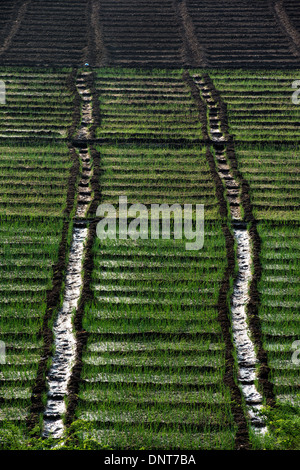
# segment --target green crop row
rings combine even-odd
[[[70,171],[72,164],[69,151],[67,147],[61,144],[54,146],[28,146],[0,147],[0,214],[7,215],[17,215],[22,216],[29,215],[42,216],[46,215],[53,216],[61,216],[66,208],[68,186],[67,182],[70,175]]]
[[[100,444],[116,448],[141,448],[174,449],[181,445],[185,448],[192,448],[196,445],[205,448],[232,448],[235,433],[230,406],[230,394],[223,381],[225,369],[224,345],[216,307],[220,285],[226,263],[225,241],[220,226],[209,224],[208,234],[202,250],[192,253],[185,250],[184,241],[174,240],[118,240],[96,241],[94,247],[94,267],[92,283],[95,301],[86,305],[83,327],[89,332],[88,344],[83,357],[83,367],[79,399],[76,416],[89,421],[93,424],[95,436]]]
[[[262,242],[261,259],[263,272],[259,287],[261,298],[259,313],[264,337],[265,347],[268,352],[269,362],[272,372],[271,379],[275,388],[276,397],[281,401],[286,401],[291,404],[300,405],[299,387],[300,383],[300,361],[293,360],[293,354],[297,349],[295,344],[293,348],[294,342],[300,340],[299,306],[300,270],[299,256],[300,252],[300,231],[298,225],[283,225],[279,223],[272,225],[261,223],[259,227],[259,232]]]
[[[47,291],[51,290],[53,283],[53,265],[57,261],[59,245],[62,233],[62,220],[47,218],[42,219],[18,217],[19,218],[1,217],[0,239],[0,339],[5,345],[5,357],[0,366],[0,399],[4,401],[0,413],[0,428],[5,428],[9,422],[15,423],[22,429],[26,429],[26,420],[30,410],[32,390],[36,380],[39,361],[43,352],[43,339],[42,335],[43,321],[47,306]]]
[[[276,71],[249,72],[237,71],[226,72],[222,71],[211,71],[209,73],[222,98],[227,103],[229,122],[229,131],[238,140],[256,143],[278,141],[294,143],[299,139],[300,106],[293,103],[292,98],[296,88],[292,88],[292,83],[299,78],[299,71],[285,73]]]
[[[116,146],[98,146],[103,171],[100,179],[102,198],[102,203],[114,204],[118,209],[119,196],[127,196],[129,205],[136,203],[144,204],[150,209],[150,204],[194,204],[204,204],[205,220],[219,219],[218,208],[218,203],[215,195],[215,191],[208,164],[206,160],[204,147],[188,149],[174,149],[166,147],[145,147],[131,145],[130,147],[114,145]]]
[[[249,183],[251,200],[255,217],[259,220],[291,220],[299,220],[299,212],[298,210],[300,199],[299,191],[300,187],[299,168],[300,158],[300,153],[299,149],[294,150],[278,149],[272,147],[272,145],[268,148],[260,148],[254,147],[250,148],[240,145],[236,150],[236,155],[238,162],[239,168],[245,180]]]
[[[39,70],[35,74],[31,69],[22,71],[22,73],[17,71],[12,72],[8,69],[2,67],[0,70],[0,79],[5,83],[6,99],[6,103],[0,105],[0,137],[14,138],[15,137],[50,137],[61,138],[66,137],[68,129],[72,122],[72,116],[73,98],[71,93],[67,86],[68,70],[63,70],[58,73],[51,73],[45,70]]]
[[[119,140],[125,140],[130,137],[139,138],[147,138],[154,141],[180,139],[194,140],[202,138],[201,125],[198,118],[198,112],[180,73],[166,75],[162,82],[162,76],[152,71],[140,73],[133,78],[130,73],[125,71],[121,77],[111,76],[111,70],[104,70],[97,73],[96,86],[99,94],[101,117],[101,125],[97,131],[97,137]]]

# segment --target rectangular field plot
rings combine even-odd
[[[124,145],[104,146],[98,147],[103,170],[100,182],[101,186],[102,202],[117,205],[119,201],[119,196],[127,196],[128,204],[139,203],[145,204],[150,209],[151,204],[183,204],[188,203],[193,204],[194,210],[196,204],[204,204],[205,220],[219,219],[218,203],[215,194],[215,189],[205,155],[206,151],[204,147],[185,149],[163,147],[139,146],[132,145],[129,147]]]
[[[300,106],[292,103],[292,96],[295,91],[292,87],[292,83],[300,77],[300,72],[261,71],[257,72],[235,71],[228,72],[220,71],[211,71],[210,75],[223,100],[228,105],[229,131],[238,141],[267,145],[275,141],[285,143],[294,143],[300,140]]]
[[[278,23],[270,7],[270,2],[258,0],[217,0],[213,1],[209,0],[186,0],[187,10],[193,21],[195,35],[200,45],[204,48],[208,61],[209,67],[216,67],[245,68],[249,70],[250,68],[269,67],[277,68],[297,66],[299,60],[291,50],[291,45],[289,40]],[[290,10],[292,21],[299,5],[294,5]]]
[[[173,0],[156,1],[148,2],[144,0],[117,0],[105,0],[101,2],[99,10],[99,23],[103,32],[103,40],[106,51],[106,59],[109,64],[113,64],[121,66],[155,66],[159,67],[178,66],[182,65],[182,39],[179,24],[180,20],[176,15],[176,11]]]
[[[204,249],[194,252],[186,252],[183,241],[175,240],[137,240],[101,241],[97,239],[94,248],[94,267],[92,283],[95,301],[87,305],[83,326],[89,333],[88,345],[83,357],[83,368],[79,404],[75,415],[93,422],[97,438],[101,444],[119,448],[185,448],[232,448],[235,433],[230,408],[230,394],[223,381],[225,362],[225,349],[216,307],[220,285],[226,263],[225,241],[220,225],[208,225]]]
[[[62,66],[83,64],[85,61],[85,49],[88,43],[88,14],[87,9],[89,1],[85,0],[63,0],[62,2],[50,0],[35,0],[22,3],[29,3],[25,9],[16,9],[14,19],[16,23],[18,13],[18,27],[5,50],[1,59],[3,64],[16,65],[58,65]],[[9,29],[5,36],[9,36]],[[6,3],[13,3],[12,1]]]
[[[55,145],[39,146],[34,147],[21,145],[0,147],[0,214],[13,215],[32,215],[39,216],[43,215],[56,216],[61,216],[66,208],[67,202],[68,180],[70,175],[72,163],[69,150],[67,146],[62,144]]]
[[[66,69],[57,73],[52,70],[41,69],[31,70],[33,69],[13,70],[10,68],[0,68],[0,79],[5,83],[6,93],[6,105],[0,105],[0,138],[26,138],[30,137],[47,138],[63,138],[67,136],[68,129],[72,122],[72,116],[73,98],[71,93],[67,86],[67,79],[70,72]]]
[[[250,193],[253,206],[253,211],[256,219],[271,220],[299,220],[300,215],[299,211],[300,197],[299,193],[300,185],[300,149],[296,150],[283,150],[270,147],[261,149],[255,148],[245,150],[237,147],[236,152],[239,168],[243,176],[250,186]]]
[[[299,387],[300,383],[300,362],[297,352],[300,348],[300,318],[299,314],[300,266],[299,260],[300,248],[300,235],[299,224],[284,225],[279,223],[270,225],[261,223],[258,228],[262,243],[261,260],[263,270],[259,288],[261,296],[259,312],[264,341],[264,346],[268,354],[268,360],[271,371],[271,381],[274,385],[275,395],[278,401],[300,407]]]
[[[199,121],[199,114],[188,89],[182,78],[182,73],[178,72],[155,71],[146,71],[140,72],[136,70],[123,70],[121,77],[117,69],[104,69],[97,72],[96,86],[99,93],[100,101],[101,125],[98,129],[97,136],[102,139],[119,140],[125,141],[129,139],[141,140],[146,139],[150,141],[165,142],[171,141],[180,142],[190,142],[202,139],[201,125]]]
[[[0,420],[0,426],[5,428],[7,423],[12,421],[23,427],[29,412],[32,392],[37,376],[38,364],[43,351],[43,345],[42,327],[47,305],[47,291],[52,288],[53,265],[57,262],[59,245],[62,234],[62,220],[53,219],[15,218],[1,217],[0,240],[0,340],[5,343],[5,362],[0,365],[0,399],[1,403]]]

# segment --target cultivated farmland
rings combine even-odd
[[[1,339],[6,345],[6,363],[1,365],[0,381],[1,385],[1,403],[0,422],[4,440],[7,423],[15,422],[26,433],[26,423],[30,410],[33,391],[38,379],[38,375],[43,373],[39,368],[39,364],[47,346],[41,333],[47,314],[47,301],[50,297],[46,295],[53,285],[53,267],[57,261],[63,225],[61,220],[23,217],[6,217],[1,215],[1,315],[0,319]]]
[[[2,41],[0,48],[1,63],[8,65],[42,65],[82,66],[86,63],[93,66],[115,66],[177,68],[184,65],[198,67],[229,68],[252,67],[295,68],[299,65],[300,44],[299,33],[299,14],[297,0],[217,0],[213,2],[206,0],[200,3],[196,0],[165,0],[148,2],[144,0],[66,0],[62,2],[50,0],[3,0],[3,19],[0,25],[0,37]]]
[[[2,2],[5,19],[0,19],[0,81],[3,88],[0,110],[0,449],[46,449],[58,444],[64,449],[81,448],[124,450],[299,449],[300,398],[299,332],[299,138],[300,106],[295,84],[300,78],[300,17],[296,0],[222,0],[198,2],[194,0],[133,1],[123,0],[19,0]],[[191,204],[191,229],[198,228],[196,204],[204,204],[204,242],[195,251],[186,247],[191,241],[175,210],[170,212],[170,233],[155,205],[177,205],[180,214],[187,214]],[[127,217],[131,236],[123,237],[120,197],[126,197],[128,204],[143,204],[150,221],[145,231],[140,230],[136,217],[141,207]],[[100,219],[115,230],[116,238],[100,237]],[[152,239],[153,227],[160,228]],[[105,203],[104,214],[98,207]]]
[[[83,286],[83,297],[75,318],[75,327],[80,344],[76,367],[79,372],[71,378],[67,422],[80,418],[92,424],[94,437],[100,446],[106,445],[118,448],[235,448],[237,444],[261,446],[259,435],[251,433],[247,444],[247,413],[241,393],[233,380],[236,374],[232,353],[229,312],[223,303],[222,290],[230,292],[230,281],[235,271],[232,255],[225,194],[218,183],[204,101],[199,102],[187,76],[181,72],[102,69],[93,74],[92,92],[94,124],[91,130],[94,141],[88,150],[93,162],[92,191],[97,201],[117,206],[119,196],[127,196],[129,204],[142,202],[149,208],[152,203],[205,204],[205,245],[199,252],[185,251],[184,240],[99,241],[96,236],[94,219],[97,203],[90,207],[90,236],[87,249],[88,274]],[[21,135],[15,148],[2,144],[1,153],[3,228],[10,227],[3,239],[3,287],[5,291],[1,333],[7,345],[8,360],[3,368],[2,429],[12,420],[22,429],[37,420],[44,404],[32,395],[34,390],[46,390],[45,380],[40,375],[51,355],[51,324],[60,303],[51,296],[62,288],[64,257],[70,241],[71,218],[74,214],[76,189],[81,171],[76,147],[80,101],[74,86],[76,76],[69,71],[46,73],[41,68],[34,78],[44,86],[44,80],[58,85],[54,92],[42,95],[48,108],[47,120],[38,94],[32,96],[32,110],[45,126],[42,136]],[[260,298],[253,335],[255,339],[259,327],[260,356],[264,350],[269,371],[268,382],[262,381],[262,391],[268,386],[275,401],[298,405],[296,390],[299,383],[299,369],[289,361],[293,341],[297,338],[297,317],[293,311],[297,304],[297,261],[289,261],[292,248],[297,250],[297,180],[290,170],[292,161],[294,173],[298,153],[287,127],[272,140],[268,120],[275,124],[279,109],[296,123],[300,113],[287,100],[287,89],[292,76],[277,72],[272,78],[267,72],[238,75],[217,71],[210,74],[221,110],[221,128],[230,139],[225,150],[233,171],[238,171],[247,185],[253,216],[261,242],[259,265],[255,265],[257,294]],[[18,341],[27,345],[29,332],[28,361],[16,355]],[[262,100],[261,88],[266,89],[266,82],[274,90],[272,101]],[[18,76],[10,84],[8,100],[13,99],[20,84]],[[59,96],[65,104],[56,122],[55,98]],[[252,124],[245,140],[241,114]],[[50,218],[55,216],[55,231],[49,239]],[[12,132],[18,131],[18,115],[14,112]],[[14,161],[12,180],[7,161]],[[259,113],[255,112],[257,96],[261,99]],[[17,256],[18,264],[12,268],[11,259]],[[30,226],[26,216],[35,216]],[[11,134],[1,140],[10,143]],[[12,77],[6,68],[2,75]],[[58,271],[52,282],[53,269]],[[10,234],[18,227],[16,237]],[[47,245],[47,256],[41,254]],[[200,72],[191,70],[190,77]],[[283,266],[289,265],[288,276]],[[22,402],[22,415],[17,412]]]

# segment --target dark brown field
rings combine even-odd
[[[45,0],[8,1],[2,0],[1,5],[2,9],[0,23],[0,64],[5,65],[48,65],[81,66],[87,63],[91,66],[133,66],[174,68],[183,66],[236,68],[240,67],[267,68],[298,67],[300,62],[300,9],[298,0],[204,0],[155,0],[151,2],[144,0],[67,0],[63,1]]]

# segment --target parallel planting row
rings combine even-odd
[[[229,256],[234,264],[234,255],[228,251],[227,219],[220,209],[221,192],[213,168],[213,152],[203,114],[180,71],[112,69],[95,70],[93,97],[99,96],[99,118],[92,147],[93,178],[91,184],[91,198],[97,189],[103,203],[113,204],[118,211],[119,196],[127,196],[129,205],[139,202],[150,208],[151,204],[205,204],[205,238],[202,250],[187,251],[184,240],[151,239],[139,240],[94,240],[88,268],[91,272],[90,294],[83,305],[82,329],[87,332],[87,344],[83,351],[78,396],[70,398],[71,417],[85,419],[90,423],[99,445],[122,449],[233,449],[248,430],[236,416],[246,410],[234,391],[236,386],[230,379],[232,359],[230,325],[226,312],[227,300],[220,302],[222,289],[234,281],[227,278]],[[69,71],[26,71],[23,77],[3,68],[0,78],[8,82],[7,104],[0,107],[2,140],[0,148],[1,286],[0,340],[6,343],[6,364],[0,364],[0,440],[9,423],[13,423],[24,433],[36,396],[50,359],[48,336],[62,294],[65,259],[70,238],[69,224],[73,216],[80,170],[77,154],[71,145],[78,121],[74,86],[76,75]],[[299,408],[299,365],[292,362],[293,342],[300,339],[297,294],[299,290],[299,233],[297,164],[299,157],[297,122],[300,108],[291,102],[293,73],[273,72],[233,72],[212,71],[210,75],[222,99],[221,122],[228,140],[226,145],[229,163],[234,152],[245,187],[249,183],[249,194],[260,240],[260,266],[255,266],[255,275],[262,269],[258,279],[258,312],[263,345],[271,372],[269,377],[277,403],[293,404],[295,414]],[[251,444],[261,447],[260,438],[255,437]]]
[[[236,137],[235,153],[241,175],[249,184],[249,193],[255,218],[259,221],[258,234],[261,240],[260,262],[262,271],[258,285],[259,301],[258,313],[260,321],[264,348],[267,352],[268,362],[271,370],[270,377],[276,401],[292,407],[285,409],[286,418],[292,420],[300,413],[299,402],[300,368],[297,359],[293,360],[293,354],[296,350],[299,339],[299,261],[300,239],[299,214],[299,164],[300,160],[299,131],[300,106],[292,103],[292,83],[300,74],[275,72],[247,72],[229,73],[218,71],[210,74],[228,110],[228,132]],[[232,145],[227,152],[232,152]]]
[[[182,51],[183,43],[180,31],[180,18],[176,17],[176,13],[173,0],[155,0],[151,2],[144,0],[130,0],[132,1],[124,0],[119,1],[105,0],[101,2],[98,20],[100,23],[103,34],[103,40],[106,51],[106,61],[111,65],[115,64],[121,66],[135,65],[144,66],[159,66],[166,67],[182,63]]]
[[[282,25],[276,15],[271,2],[256,0],[216,0],[212,3],[210,0],[202,1],[200,5],[198,0],[187,0],[187,10],[194,23],[194,32],[198,42],[205,51],[208,67],[250,68],[276,67],[297,66],[299,59],[296,52],[291,50],[292,39],[284,33]],[[292,21],[297,13],[299,7],[294,3],[289,12],[288,21]]]
[[[6,217],[1,214],[0,247],[0,262],[1,266],[0,283],[1,294],[0,299],[1,308],[0,323],[1,341],[5,342],[6,361],[0,367],[0,429],[2,444],[8,424],[15,423],[25,434],[26,428],[26,421],[29,416],[33,389],[36,383],[39,363],[44,351],[44,343],[42,333],[42,329],[47,307],[47,292],[53,287],[53,266],[57,262],[59,246],[62,234],[62,220],[55,218]]]
[[[93,422],[96,437],[100,444],[122,449],[127,448],[233,448],[235,431],[230,405],[230,391],[224,384],[225,363],[224,348],[216,305],[226,259],[223,234],[218,224],[209,224],[207,228],[206,248],[200,253],[186,252],[184,243],[179,241],[124,241],[95,243],[93,280],[94,302],[87,305],[83,325],[90,337],[83,358],[84,363],[76,417]]]
[[[152,449],[185,448],[234,448],[235,426],[230,405],[231,397],[229,387],[224,383],[225,369],[225,346],[217,307],[219,292],[226,264],[226,250],[215,190],[206,156],[206,148],[201,143],[202,131],[197,109],[184,82],[181,73],[123,71],[119,76],[109,69],[98,71],[96,85],[100,98],[101,126],[97,130],[100,140],[116,143],[98,145],[102,168],[101,183],[102,202],[113,204],[118,209],[119,196],[127,196],[129,205],[139,202],[150,208],[150,204],[199,203],[205,204],[206,232],[205,247],[200,251],[186,251],[184,240],[153,240],[139,240],[95,241],[93,250],[94,266],[92,277],[93,301],[86,304],[83,327],[89,334],[87,346],[83,356],[83,365],[76,417],[87,420],[94,424],[94,434],[100,444],[122,449],[143,447]]]
[[[237,143],[241,141],[272,148],[272,144],[277,142],[283,145],[291,143],[290,147],[294,148],[300,136],[299,122],[300,116],[300,107],[292,103],[292,96],[296,89],[291,87],[293,83],[299,76],[299,72],[261,71],[252,72],[238,70],[240,71],[214,71],[210,73],[216,87],[220,92],[222,99],[227,104],[228,114],[228,131],[234,138]]]
[[[67,208],[67,192],[68,188],[66,184],[68,180],[72,163],[69,150],[67,146],[63,144],[57,145],[38,146],[33,144],[30,146],[20,145],[0,147],[0,210],[1,214],[18,216],[61,216]]]
[[[6,361],[1,365],[0,380],[0,396],[1,406],[0,417],[1,439],[5,439],[9,424],[14,424],[25,434],[33,403],[33,394],[38,391],[37,386],[43,377],[51,349],[51,327],[61,294],[66,243],[70,236],[67,219],[73,210],[76,187],[76,153],[71,152],[65,140],[73,120],[73,104],[74,96],[69,86],[70,70],[55,72],[48,70],[29,70],[17,71],[2,67],[0,77],[6,84],[6,104],[0,106],[0,134],[1,138],[0,153],[0,238],[1,290],[0,339],[5,343]]]
[[[50,0],[11,1],[5,0],[1,2],[1,7],[8,9],[10,5],[14,4],[13,14],[5,16],[5,30],[3,30],[3,49],[0,45],[1,63],[9,65],[45,65],[52,64],[65,66],[85,63],[87,58],[88,36],[90,17],[88,10],[89,4],[88,0],[64,0],[63,2]]]
[[[93,66],[158,67],[177,68],[184,65],[192,67],[228,67],[233,68],[248,67],[275,67],[280,68],[295,67],[299,64],[300,48],[299,6],[296,0],[205,0],[200,3],[196,0],[156,0],[149,2],[141,0],[66,0],[62,2],[50,0],[2,0],[1,4],[3,16],[0,22],[0,57],[3,65],[39,65],[82,66],[86,64]]]
[[[187,141],[192,142],[201,140],[203,137],[197,109],[186,86],[182,80],[182,73],[178,72],[168,73],[161,71],[142,72],[126,70],[120,74],[118,69],[103,69],[103,71],[98,71],[95,85],[100,95],[101,125],[97,131],[97,137],[104,139],[125,141],[131,139],[137,142],[150,141],[181,143]]]
[[[7,138],[24,140],[26,138],[58,139],[66,138],[68,130],[72,123],[73,96],[69,88],[70,74],[70,70],[66,69],[55,73],[53,70],[40,69],[30,70],[32,69],[13,70],[10,68],[1,68],[0,73],[1,79],[5,84],[6,106],[0,106],[0,139]]]
[[[268,354],[268,360],[271,370],[271,375],[270,379],[274,386],[275,395],[278,402],[294,406],[291,410],[291,418],[300,413],[300,398],[299,391],[300,381],[299,360],[291,358],[298,347],[300,335],[299,315],[300,265],[299,261],[300,247],[300,230],[299,225],[274,223],[267,222],[259,224],[259,234],[262,241],[261,257],[262,269],[262,275],[259,285],[259,290],[261,298],[259,313],[264,341],[264,347]]]

